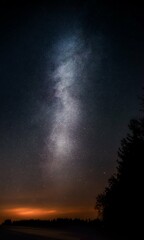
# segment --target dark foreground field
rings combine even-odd
[[[44,229],[37,228],[23,227],[1,227],[0,230],[0,240],[110,240],[119,239],[121,238],[113,237],[114,238],[103,236],[101,234],[91,231],[93,232],[90,232],[84,229],[78,230],[69,230],[63,231],[65,230]]]

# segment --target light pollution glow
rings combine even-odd
[[[34,217],[38,216],[40,217],[46,215],[51,215],[57,212],[56,210],[50,209],[51,210],[46,209],[34,208],[29,208],[21,207],[19,208],[12,208],[4,210],[4,212],[11,215],[11,214],[15,216]]]
[[[81,207],[77,208],[59,208],[53,209],[43,208],[25,207],[12,207],[10,208],[5,208],[1,210],[1,217],[2,219],[4,215],[4,219],[1,220],[3,220],[7,218],[10,218],[14,220],[17,219],[29,219],[33,218],[38,219],[38,218],[43,219],[53,219],[59,217],[70,217],[74,218],[76,217],[89,218],[91,215],[91,218],[95,218],[95,209],[91,208],[88,207],[88,208]]]

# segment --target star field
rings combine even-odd
[[[138,106],[143,84],[143,73],[144,53],[143,14],[140,8],[132,5],[128,12],[127,7],[95,3],[95,1],[71,1],[67,3],[62,0],[63,4],[47,3],[28,4],[12,6],[7,3],[0,8],[1,17],[0,26],[1,31],[0,48],[0,132],[1,136],[0,141],[0,193],[0,222],[7,218],[19,219],[24,217],[29,218],[77,217],[84,218],[94,218],[98,215],[94,209],[96,195],[103,190],[109,177],[115,170],[116,165],[117,153],[121,138],[125,137],[129,120],[139,115]]]

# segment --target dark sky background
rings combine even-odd
[[[112,1],[104,3],[103,1],[63,1],[48,3],[42,1],[33,3],[23,2],[19,4],[5,2],[0,8],[0,220],[10,217],[14,219],[19,218],[40,218],[69,217],[94,218],[98,215],[94,209],[96,195],[103,191],[108,179],[115,170],[118,149],[121,140],[126,134],[129,120],[140,115],[139,109],[140,97],[142,92],[144,73],[144,32],[143,27],[144,21],[142,5],[128,5]]]

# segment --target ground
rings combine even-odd
[[[115,239],[117,240],[119,238],[112,238],[100,235],[94,231],[88,231],[84,229],[82,230],[83,229],[72,231],[74,230],[61,230],[49,229],[45,229],[25,227],[1,227],[0,230],[0,239],[3,240],[106,240]]]

